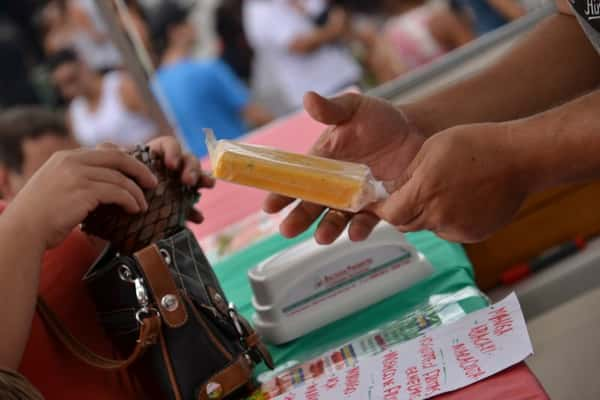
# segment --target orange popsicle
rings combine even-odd
[[[249,186],[341,210],[357,211],[376,199],[376,183],[366,165],[292,153],[268,147],[246,144],[224,140],[216,141],[211,133],[207,132],[207,139],[214,177],[242,185]]]

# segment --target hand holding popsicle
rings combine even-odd
[[[310,154],[326,157],[305,156],[263,147],[221,140],[211,153],[215,177],[277,193],[269,196],[264,205],[266,212],[278,212],[297,198],[303,199],[281,224],[280,230],[286,237],[294,236],[306,230],[325,212],[315,234],[317,241],[326,244],[333,242],[350,223],[349,233],[351,240],[364,240],[381,218],[404,232],[428,229],[449,240],[467,242],[481,240],[506,223],[517,210],[528,192],[523,173],[523,153],[513,144],[507,124],[480,124],[456,127],[440,132],[425,140],[409,122],[402,111],[383,101],[350,93],[328,101],[313,93],[306,96],[306,108],[312,116],[320,121],[337,125],[327,129],[314,146]],[[390,196],[380,196],[387,191]]]
[[[306,110],[315,119],[323,123],[330,125],[314,145],[310,153],[318,156],[353,162],[367,165],[375,178],[386,183],[386,188],[390,193],[406,181],[405,171],[421,147],[425,140],[409,122],[402,112],[386,101],[353,93],[345,94],[329,100],[314,93],[308,93],[304,100]],[[330,210],[323,218],[315,235],[319,242],[325,244],[333,242],[343,231],[349,223],[351,240],[364,240],[380,220],[371,210],[352,213]],[[296,207],[282,223],[280,230],[284,236],[293,237],[305,231],[327,209],[323,206],[303,201]],[[273,194],[266,199],[264,206],[265,211],[272,213],[278,212],[295,199]]]

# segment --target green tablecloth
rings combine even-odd
[[[370,307],[311,333],[285,345],[270,347],[276,365],[299,358],[304,359],[303,355],[314,353],[315,349],[327,349],[339,343],[340,339],[349,338],[359,335],[393,320],[420,304],[427,301],[430,295],[456,292],[466,286],[475,286],[472,267],[461,246],[441,239],[429,232],[419,232],[406,235],[408,241],[424,254],[436,270],[432,276],[416,285]],[[311,237],[313,229],[292,240],[286,239],[279,235],[274,235],[242,251],[215,265],[215,270],[230,301],[235,303],[240,313],[250,320],[254,311],[251,304],[252,294],[247,275],[247,271],[275,253]],[[465,312],[471,312],[487,306],[486,299],[479,297],[473,297],[459,302]]]

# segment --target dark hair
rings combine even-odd
[[[222,0],[221,5],[217,8],[215,16],[215,24],[216,32],[222,43],[223,47],[221,57],[233,70],[239,78],[248,83],[252,74],[252,62],[254,58],[254,51],[248,41],[244,30],[242,12],[243,0]]]
[[[48,134],[60,137],[68,137],[69,133],[63,115],[59,113],[37,106],[14,107],[0,113],[0,163],[17,173],[21,173],[24,160],[23,147],[22,149],[23,142],[27,139],[34,139]]]
[[[32,386],[30,382],[24,377],[17,372],[0,369],[0,398],[8,400],[43,400],[42,396],[37,389]]]
[[[190,12],[191,7],[184,6],[171,0],[172,1],[166,1],[157,8],[150,19],[151,34],[154,42],[154,44],[159,56],[161,56],[169,45],[168,40],[168,35],[169,31],[172,27],[186,23]]]
[[[46,63],[47,67],[50,71],[53,71],[64,64],[78,62],[79,58],[75,50],[68,48],[60,50],[55,53],[51,54],[47,59]]]
[[[382,11],[383,5],[383,0],[373,0],[369,1],[357,0],[332,0],[331,4],[343,7],[345,9],[350,12],[354,12],[368,14],[376,14]]]

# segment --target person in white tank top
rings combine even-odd
[[[53,80],[65,98],[70,101],[68,116],[70,127],[75,137],[82,146],[91,147],[104,142],[110,142],[126,147],[130,147],[147,141],[158,134],[158,130],[155,124],[144,114],[145,108],[131,80],[124,72],[115,71],[102,75],[94,71],[82,61],[78,59],[76,53],[72,50],[64,50],[51,57],[49,62]]]

